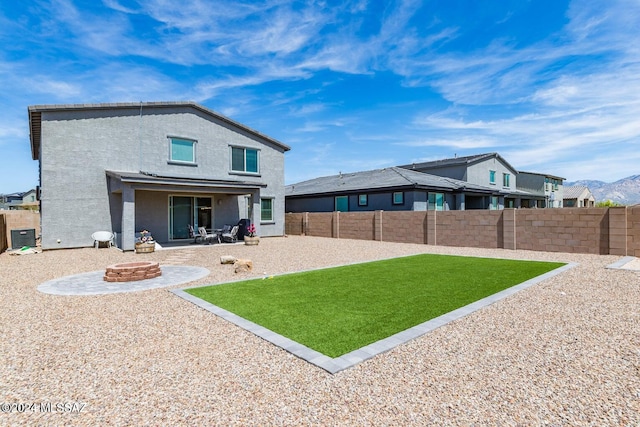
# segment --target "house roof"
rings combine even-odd
[[[496,189],[473,184],[458,180],[405,169],[398,167],[391,167],[380,169],[335,175],[317,178],[286,186],[285,196],[292,197],[326,194],[355,192],[365,190],[415,188],[455,191],[465,190],[463,191],[493,194],[498,193]]]
[[[174,102],[150,102],[128,103],[109,103],[87,104],[72,104],[34,105],[28,107],[32,158],[37,161],[39,157],[41,138],[41,117],[43,112],[54,111],[70,111],[103,110],[141,109],[148,108],[162,108],[189,107],[195,109],[255,136],[279,147],[285,151],[289,151],[290,147],[277,140],[272,138],[201,105],[191,101],[176,101]]]
[[[519,173],[524,174],[534,175],[551,178],[561,180],[566,180],[566,178],[561,177],[550,174],[540,173],[536,172],[520,171],[519,172]]]
[[[459,157],[448,158],[444,159],[426,162],[408,164],[399,166],[399,167],[407,169],[417,169],[421,170],[430,169],[435,169],[448,166],[469,165],[491,158],[497,158],[510,169],[515,173],[518,171],[496,152],[486,153],[482,154]]]
[[[580,198],[586,191],[587,197],[592,195],[588,187],[584,186],[564,186],[563,191],[563,199],[575,199]]]
[[[137,188],[150,188],[158,186],[162,186],[166,190],[167,186],[171,186],[189,191],[203,190],[217,192],[244,194],[256,189],[268,187],[263,183],[249,182],[245,181],[182,177],[172,176],[162,176],[154,174],[133,172],[127,172],[107,170],[106,173],[108,177],[114,178],[123,183],[130,184]]]

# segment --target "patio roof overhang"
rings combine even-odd
[[[111,192],[116,193],[122,191],[122,187],[126,185],[136,190],[202,193],[246,194],[250,193],[261,188],[266,188],[267,184],[256,182],[250,182],[238,180],[221,180],[190,177],[182,177],[160,176],[155,174],[139,172],[124,172],[107,170],[106,174],[109,180],[109,187]]]

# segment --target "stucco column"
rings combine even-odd
[[[251,224],[255,225],[256,231],[256,235],[259,236],[261,235],[260,229],[261,213],[261,196],[260,189],[256,189],[251,195],[252,208],[251,211]]]
[[[135,190],[129,185],[123,185],[122,194],[122,222],[121,226],[122,234],[122,250],[135,250]]]

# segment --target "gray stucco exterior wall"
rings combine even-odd
[[[216,226],[235,222],[246,215],[244,193],[253,196],[253,220],[261,236],[284,235],[284,152],[288,149],[200,110],[186,105],[166,106],[142,106],[138,107],[71,109],[43,109],[41,113],[41,138],[39,155],[41,175],[42,246],[47,249],[92,246],[91,233],[100,230],[116,231],[127,237],[122,241],[133,242],[133,235],[143,227],[150,229],[159,242],[168,240],[168,201],[171,194],[212,197],[214,204],[214,221]],[[188,179],[227,181],[229,190],[210,189],[193,191],[177,186],[166,188],[159,186],[152,188],[120,183],[107,177],[106,171],[128,172]],[[231,171],[231,145],[259,150],[259,174],[250,174]],[[195,164],[180,164],[169,161],[170,137],[184,138],[195,141]],[[273,202],[273,221],[260,221],[260,198],[271,198]],[[236,182],[242,182],[244,187],[234,188]]]

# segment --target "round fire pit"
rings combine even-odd
[[[158,262],[131,262],[117,264],[107,267],[103,280],[109,282],[128,282],[149,279],[161,276],[162,273]]]

